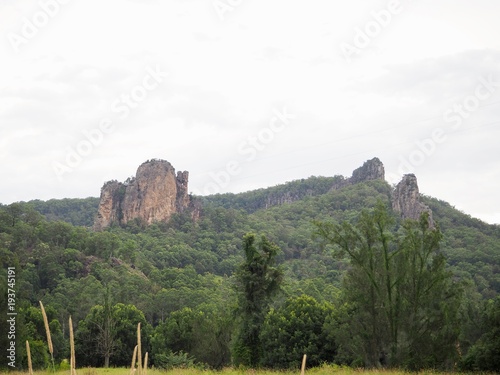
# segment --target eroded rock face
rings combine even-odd
[[[402,218],[407,219],[419,220],[420,216],[423,212],[429,212],[429,225],[433,227],[432,213],[431,209],[420,201],[420,195],[416,177],[414,174],[406,174],[398,184],[393,192],[392,203],[393,210],[401,214]]]
[[[400,213],[402,218],[407,219],[419,220],[422,213],[429,212],[429,226],[432,227],[434,226],[431,209],[420,201],[420,195],[416,177],[414,174],[408,174],[403,176],[402,181],[398,184],[393,192],[391,198],[393,211]],[[350,178],[346,178],[342,176],[337,176],[331,189],[335,190],[356,184],[372,180],[385,180],[385,172],[383,163],[376,157],[367,161],[360,167],[354,170]]]
[[[350,178],[343,178],[342,176],[338,176],[337,180],[332,187],[332,190],[336,190],[344,187],[367,181],[380,179],[385,181],[385,171],[383,163],[376,157],[372,159],[364,162],[362,166],[354,170]]]
[[[105,183],[101,190],[101,193],[97,216],[94,222],[94,230],[101,230],[108,226],[113,222],[119,222],[120,202],[119,196],[122,189],[123,191],[123,184],[115,180]]]
[[[164,160],[152,160],[142,164],[138,169],[135,178],[130,179],[123,183],[112,181],[105,183],[101,191],[100,202],[96,219],[94,225],[96,231],[102,230],[113,223],[124,224],[129,221],[137,218],[147,224],[160,221],[166,221],[175,213],[181,213],[190,205],[190,199],[188,193],[188,179],[189,175],[187,171],[175,173],[175,170],[170,163]]]
[[[372,180],[385,179],[385,171],[383,163],[376,157],[367,161],[360,167],[353,171],[350,181],[353,184]]]

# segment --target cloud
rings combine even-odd
[[[387,3],[352,2],[339,5],[323,0],[307,5],[284,1],[273,2],[253,1],[238,6],[221,22],[210,2],[192,1],[159,2],[117,1],[101,2],[90,0],[69,5],[17,56],[5,40],[0,63],[0,123],[2,127],[0,172],[5,178],[2,203],[23,199],[97,195],[104,180],[128,178],[143,161],[156,157],[170,160],[176,168],[190,170],[192,186],[203,185],[209,172],[217,172],[232,160],[244,161],[237,147],[267,127],[274,109],[286,106],[297,116],[287,129],[274,137],[228,186],[229,192],[267,186],[291,179],[317,175],[349,174],[364,161],[378,155],[390,171],[397,171],[403,157],[408,159],[438,126],[447,130],[447,138],[415,168],[422,190],[470,211],[497,218],[494,206],[486,204],[500,187],[498,172],[497,132],[498,92],[486,100],[455,130],[442,118],[445,111],[474,93],[479,77],[500,77],[498,62],[500,55],[496,38],[500,30],[495,18],[499,5],[489,0],[481,0],[478,6],[466,1],[412,2],[351,65],[338,52],[338,42],[352,38],[355,27],[361,27]],[[85,139],[83,132],[97,128],[104,117],[113,120],[114,129],[61,183],[53,172],[51,162],[64,160],[69,151]],[[113,110],[113,104],[143,82],[147,67],[158,65],[169,75],[125,119]],[[15,30],[37,7],[3,6],[0,16],[0,33]],[[456,187],[469,185],[470,176],[482,190],[480,199]]]

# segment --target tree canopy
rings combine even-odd
[[[108,346],[110,366],[128,364],[136,340],[124,332],[141,322],[152,364],[158,367],[197,366],[220,368],[237,363],[284,368],[296,365],[306,350],[311,363],[331,362],[350,365],[450,368],[456,363],[466,369],[490,369],[496,366],[498,294],[500,290],[500,229],[475,219],[434,198],[424,197],[425,203],[431,207],[437,227],[429,228],[422,221],[402,221],[389,207],[391,187],[383,181],[371,181],[330,191],[331,179],[315,178],[239,195],[205,197],[201,216],[196,222],[187,214],[175,214],[169,222],[146,225],[136,221],[95,234],[88,226],[96,210],[95,199],[17,203],[0,206],[0,278],[7,280],[7,267],[14,267],[16,274],[16,306],[18,310],[18,344],[29,339],[35,368],[46,368],[49,360],[38,301],[45,305],[53,335],[55,364],[63,364],[68,357],[68,317],[74,320],[79,365],[105,365]],[[21,344],[17,349],[20,368],[26,368],[26,351]],[[7,286],[0,282],[0,306],[6,306]],[[6,321],[0,321],[0,331],[7,331]],[[7,345],[6,335],[1,335],[0,345]],[[311,235],[321,229],[324,237]],[[102,332],[112,333],[108,342]],[[97,338],[107,345],[96,345]]]

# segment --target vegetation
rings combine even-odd
[[[147,375],[164,375],[168,374],[175,375],[246,375],[250,374],[257,375],[297,375],[299,370],[295,369],[284,371],[269,370],[261,369],[250,371],[242,369],[226,368],[221,371],[180,367],[168,370],[153,368],[148,369]],[[368,370],[348,368],[344,366],[330,365],[325,365],[315,368],[306,368],[306,375],[351,375],[355,374],[378,375],[407,375],[408,372],[401,370]],[[127,369],[121,368],[85,368],[77,370],[80,375],[122,375],[127,373]],[[448,373],[429,370],[424,374],[443,375]],[[10,375],[26,375],[26,372],[16,371],[11,371]],[[35,371],[33,375],[46,375],[47,371]],[[67,370],[54,372],[55,375],[63,375],[68,373]]]
[[[442,237],[439,227],[429,228],[428,212],[423,214],[419,222],[406,220],[397,232],[392,228],[393,222],[386,207],[380,202],[373,211],[364,210],[355,225],[348,223],[318,223],[318,234],[329,244],[334,244],[337,257],[347,256],[351,266],[344,279],[344,302],[348,312],[337,319],[338,342],[347,357],[351,356],[355,362],[364,364],[369,367],[391,366],[408,368],[414,370],[425,368],[450,367],[456,359],[456,344],[459,332],[458,311],[460,300],[460,288],[452,279],[452,274],[445,269],[444,257],[438,253],[440,241]]]
[[[402,222],[388,207],[391,187],[383,181],[371,181],[328,192],[333,179],[312,178],[265,190],[204,198],[202,217],[195,223],[186,215],[176,215],[168,222],[146,226],[138,220],[97,233],[90,229],[97,206],[97,199],[18,203],[0,207],[0,279],[7,280],[7,266],[16,269],[17,366],[28,369],[26,339],[30,348],[33,369],[53,367],[69,370],[70,355],[68,319],[73,320],[76,362],[78,369],[87,366],[129,366],[135,348],[137,323],[141,323],[142,353],[149,352],[149,363],[157,368],[185,367],[219,369],[238,363],[280,369],[298,368],[303,353],[308,353],[308,366],[317,366],[320,373],[324,364],[348,366],[498,370],[500,266],[500,229],[467,216],[441,200],[425,197],[439,226],[427,229],[425,217],[421,222]],[[39,301],[44,305],[53,348],[49,353],[46,331]],[[0,308],[6,309],[7,284],[0,282]],[[7,321],[0,319],[0,332],[8,332]],[[0,347],[7,346],[7,335],[0,335]],[[339,367],[327,367],[327,371],[341,371]]]
[[[260,364],[263,353],[262,349],[261,328],[263,324],[272,299],[279,290],[282,279],[282,270],[273,266],[279,249],[275,244],[269,242],[266,237],[262,236],[260,243],[256,244],[255,234],[246,234],[243,240],[243,248],[245,255],[244,261],[235,273],[236,285],[239,292],[238,305],[238,311],[241,317],[241,322],[234,347],[234,361],[236,365],[243,365],[251,367],[255,367]]]
[[[84,226],[89,227],[93,225],[94,217],[98,207],[99,202],[99,198],[91,197],[83,199],[68,198],[62,199],[52,199],[47,201],[35,200],[28,202],[29,205],[46,217],[47,220],[54,221],[64,221],[76,226]]]

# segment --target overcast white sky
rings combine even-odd
[[[6,204],[21,200],[99,196],[102,184],[109,179],[126,180],[142,162],[152,158],[168,159],[176,169],[190,171],[190,191],[200,194],[216,191],[239,192],[315,175],[332,176],[338,174],[347,176],[366,160],[376,156],[384,163],[388,182],[397,183],[403,173],[415,172],[422,193],[442,199],[469,214],[490,223],[500,223],[500,21],[499,0],[353,0],[346,1],[324,0],[167,0],[163,1],[99,0],[0,0],[0,202]]]

